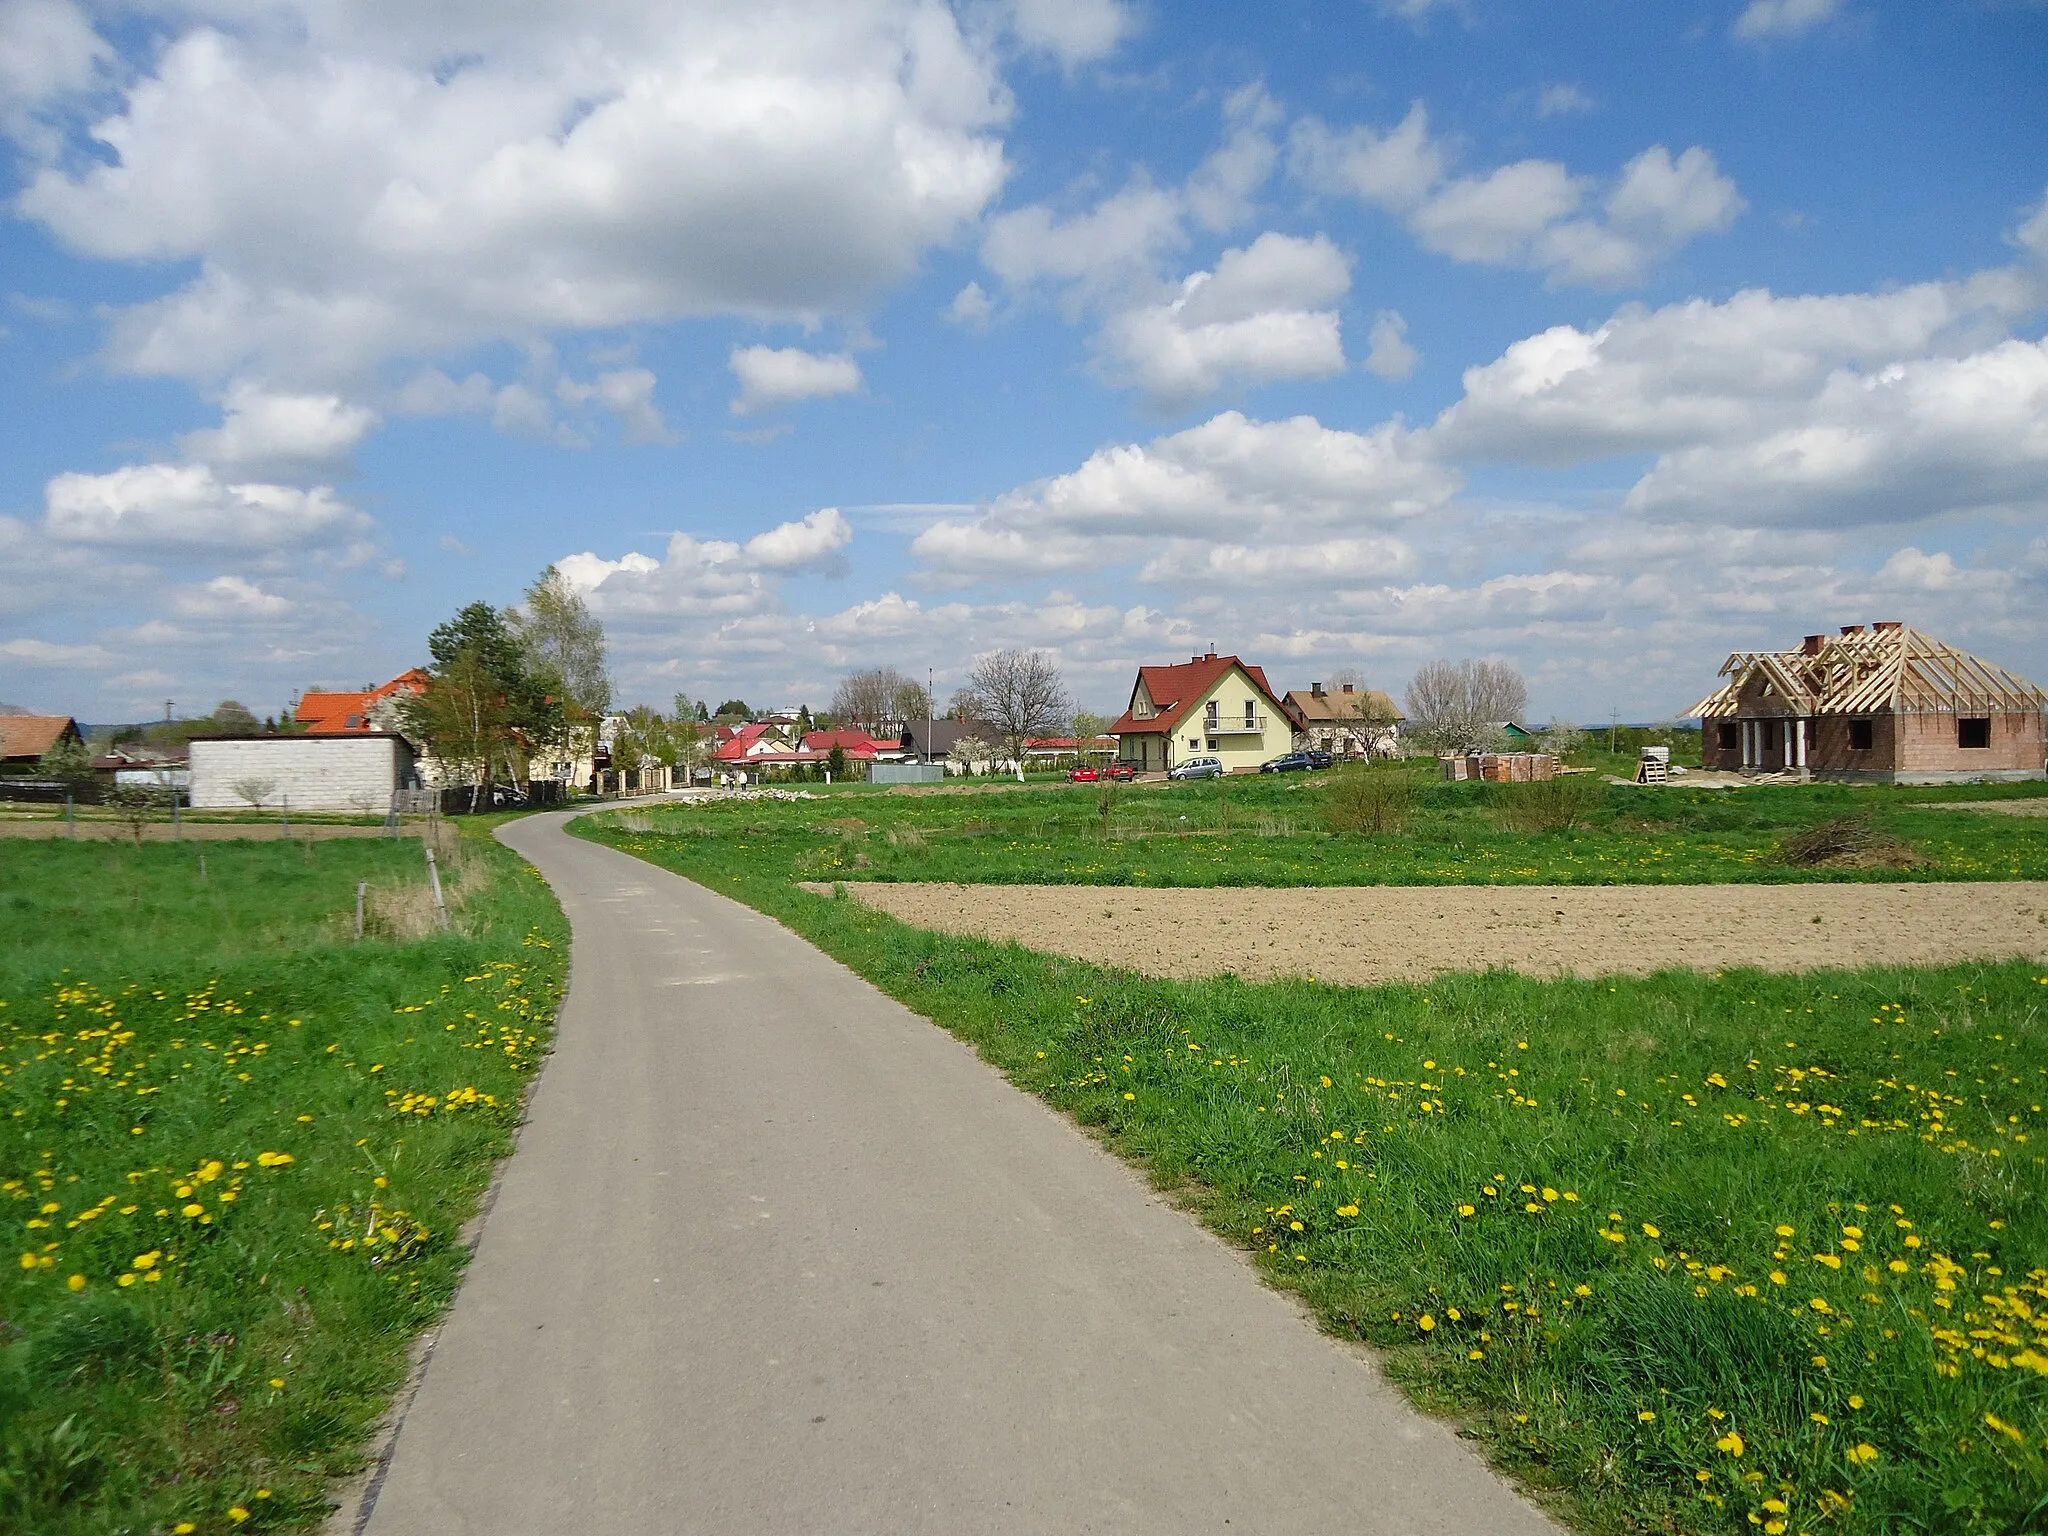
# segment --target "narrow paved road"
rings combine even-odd
[[[1323,1337],[1239,1259],[1046,1107],[1011,1087],[966,1048],[766,918],[648,864],[566,835],[561,817],[513,823],[502,836],[546,873],[575,927],[573,978],[557,1041],[467,1279],[401,1430],[367,1527],[374,1536],[669,1533],[1316,1532],[1505,1536],[1554,1531],[1446,1429],[1413,1413],[1360,1356]]]

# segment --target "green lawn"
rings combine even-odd
[[[1543,982],[1503,973],[1446,977],[1424,987],[1153,980],[1002,945],[919,932],[860,905],[795,889],[820,850],[868,852],[871,872],[1025,877],[1268,880],[1270,839],[1230,839],[1233,865],[1106,845],[1085,865],[1094,795],[879,798],[603,816],[578,828],[761,909],[978,1048],[1017,1082],[1091,1126],[1312,1307],[1327,1329],[1381,1346],[1393,1375],[1426,1405],[1455,1413],[1511,1468],[1584,1529],[1605,1532],[2006,1532],[2039,1528],[2048,1512],[2048,1184],[2042,1103],[2048,1102],[2048,976],[2025,964],[1782,976],[1743,972]],[[1472,829],[1459,878],[1488,878],[1483,849],[1514,870],[1565,872],[1590,853],[1678,842],[1622,824],[1657,817],[1691,822],[1684,860],[1628,866],[1660,879],[1708,868],[1701,847],[1773,844],[1786,830],[1840,813],[1836,792],[1748,792],[1735,801],[1617,796],[1613,825],[1590,838],[1549,842],[1486,831],[1471,786],[1446,786],[1427,814]],[[1884,793],[1879,814],[1927,852],[1940,836],[1987,863],[2002,835],[2023,843],[2022,868],[2039,864],[2033,827],[1912,809],[1916,795]],[[1324,841],[1324,867],[1385,875],[1414,854]],[[1273,815],[1312,791],[1257,786],[1241,806]],[[1216,807],[1211,794],[1175,790],[1144,814]]]
[[[1502,883],[1680,883],[1833,879],[2048,879],[2048,818],[1982,815],[1928,808],[1930,802],[2048,795],[2040,784],[1929,789],[1816,786],[1729,790],[1617,787],[1607,790],[1585,829],[1568,833],[1532,834],[1504,831],[1495,817],[1518,786],[1441,782],[1418,774],[1419,804],[1400,837],[1331,837],[1325,825],[1332,776],[1295,774],[1117,789],[1106,798],[1093,785],[1056,785],[967,794],[841,792],[807,801],[752,801],[643,812],[645,826],[723,837],[740,833],[757,868],[782,868],[795,878],[1153,886]],[[1811,870],[1773,862],[1785,837],[1856,811],[1869,813],[1878,829],[1904,840],[1922,862],[1901,869]]]
[[[545,1049],[566,964],[566,929],[545,884],[509,851],[473,835],[445,859],[456,921],[445,937],[433,928],[419,842],[0,843],[0,911],[10,934],[0,965],[0,1208],[16,1234],[0,1273],[0,1529],[47,1533],[307,1528],[325,1516],[330,1478],[355,1464],[365,1436],[404,1377],[409,1343],[451,1298],[465,1258],[456,1240],[509,1144],[527,1079]],[[425,929],[429,937],[351,942],[357,881],[370,881],[372,928]]]

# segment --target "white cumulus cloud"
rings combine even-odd
[[[1674,158],[1666,146],[1655,145],[1633,157],[1609,185],[1549,160],[1531,159],[1456,178],[1449,177],[1450,150],[1430,134],[1426,108],[1417,102],[1399,124],[1385,131],[1364,125],[1338,130],[1313,117],[1296,124],[1291,143],[1291,168],[1306,185],[1329,194],[1353,196],[1400,217],[1423,245],[1460,262],[1521,267],[1545,273],[1550,282],[1615,287],[1641,282],[1652,268],[1703,234],[1725,231],[1747,207],[1732,179],[1721,172],[1711,152],[1695,145]]]
[[[343,466],[350,454],[379,420],[375,412],[333,394],[280,394],[244,381],[231,389],[226,399],[222,426],[180,435],[178,445],[187,457],[230,475],[298,474]]]
[[[728,365],[740,384],[740,393],[729,405],[735,415],[753,414],[808,400],[858,392],[864,380],[857,361],[848,353],[820,355],[797,348],[774,348],[759,345],[732,350]]]
[[[860,309],[979,216],[1007,175],[999,128],[1010,109],[998,75],[943,8],[905,0],[760,5],[724,0],[668,8],[548,1],[515,8],[430,7],[412,14],[308,4],[177,14],[94,132],[99,154],[48,155],[30,168],[15,208],[74,251],[102,259],[197,263],[189,283],[117,316],[110,355],[128,369],[203,378],[257,372],[284,388],[337,385],[384,361],[500,339],[709,314],[802,319]]]
[[[335,496],[329,487],[306,489],[260,482],[226,483],[204,464],[131,465],[103,474],[66,472],[47,482],[44,527],[51,538],[66,543],[112,546],[227,549],[247,553],[359,540],[373,528],[370,519]]]
[[[1102,329],[1103,370],[1113,381],[1135,383],[1155,406],[1171,409],[1231,386],[1333,376],[1345,370],[1339,314],[1330,306],[1350,289],[1350,263],[1325,236],[1303,239],[1268,231],[1247,248],[1225,250],[1213,271],[1196,272],[1183,280],[1178,294],[1166,302],[1136,307],[1112,316]]]

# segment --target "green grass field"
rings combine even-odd
[[[1833,879],[2048,879],[2048,817],[1982,815],[1928,808],[1932,801],[2029,799],[2048,792],[2045,785],[1892,789],[1818,786],[1727,791],[1618,787],[1606,791],[1583,830],[1537,835],[1505,831],[1496,817],[1518,786],[1440,782],[1418,776],[1418,803],[1404,833],[1397,837],[1330,836],[1325,808],[1333,777],[1297,774],[1118,789],[1105,800],[1095,785],[1060,785],[946,795],[845,791],[810,800],[716,803],[686,814],[651,810],[646,825],[744,842],[756,869],[784,868],[793,878],[1167,886],[1527,883],[1683,883]],[[1846,814],[1868,810],[1877,829],[1905,841],[1920,863],[1846,871],[1802,869],[1773,861],[1786,837]]]
[[[566,964],[566,928],[544,883],[511,853],[474,834],[447,854],[457,918],[446,936],[433,926],[419,842],[0,843],[0,912],[10,933],[0,964],[0,1204],[16,1238],[0,1269],[0,1528],[27,1532],[202,1532],[312,1527],[326,1514],[331,1477],[350,1468],[405,1372],[410,1341],[451,1299],[465,1258],[457,1238],[509,1144],[527,1079],[545,1049]],[[371,939],[351,943],[356,882],[371,883]]]
[[[2041,1528],[2048,1515],[2048,1154],[2048,976],[2029,964],[1783,976],[1743,972],[1555,982],[1498,973],[1443,978],[1425,987],[1153,980],[1000,945],[916,931],[860,905],[794,889],[825,858],[870,855],[862,875],[1199,883],[1386,877],[1427,865],[1444,878],[1584,878],[1604,851],[1608,878],[1697,879],[1721,867],[1708,849],[1766,850],[1790,832],[1864,803],[1952,875],[2040,866],[2034,825],[1916,810],[1912,792],[1748,791],[1729,801],[1617,792],[1605,826],[1574,838],[1510,837],[1482,819],[1472,786],[1443,786],[1418,819],[1467,828],[1460,862],[1395,846],[1323,846],[1320,867],[1286,853],[1316,841],[1300,829],[1269,837],[1107,840],[1093,832],[1094,794],[853,797],[603,816],[582,830],[760,908],[974,1045],[1020,1084],[1093,1127],[1343,1335],[1381,1346],[1391,1371],[1423,1404],[1452,1413],[1581,1528],[1601,1532],[2008,1532]],[[1311,794],[1292,783],[1249,788],[1234,812],[1280,817]],[[1146,806],[1145,816],[1221,813],[1210,793],[1175,790]]]

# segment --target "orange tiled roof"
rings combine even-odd
[[[375,689],[352,692],[307,692],[300,700],[294,718],[312,734],[344,734],[373,732],[380,728],[369,718],[375,705],[400,693],[416,693],[424,691],[430,680],[424,669],[414,668]]]
[[[40,758],[69,733],[75,735],[77,730],[72,716],[0,715],[0,758]]]

